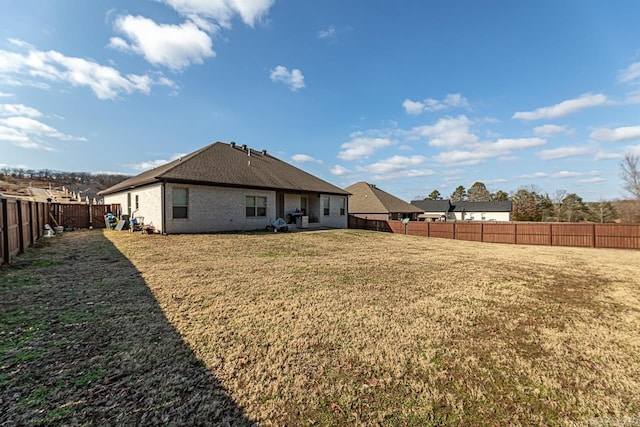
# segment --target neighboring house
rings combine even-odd
[[[216,142],[190,154],[126,180],[99,193],[107,204],[119,203],[122,207],[122,213],[135,217],[143,217],[145,224],[153,223],[155,229],[165,234],[184,233],[201,233],[222,231],[263,229],[277,218],[287,218],[294,213],[307,219],[310,227],[348,228],[347,207],[349,193],[262,151],[253,150],[244,145],[238,146],[234,143]]]
[[[418,215],[422,213],[421,209],[394,196],[376,187],[375,185],[364,182],[358,182],[346,188],[346,191],[352,194],[349,199],[348,214],[362,218],[376,220],[381,220],[410,218],[412,220],[416,220]]]
[[[449,221],[511,221],[512,201],[470,202],[466,201],[453,204],[448,200],[413,200],[412,204],[424,210],[423,214],[419,215],[419,219]]]
[[[435,200],[427,199],[425,200],[417,200],[411,201],[411,204],[417,207],[422,211],[418,216],[418,220],[435,221],[455,220],[455,217],[452,212],[452,205],[448,199],[442,200]]]

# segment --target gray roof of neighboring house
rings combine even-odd
[[[410,203],[419,208],[424,212],[449,212],[451,208],[450,200],[447,199],[443,200],[434,200],[428,199],[426,200],[414,200]]]
[[[346,190],[353,195],[349,198],[348,211],[352,214],[395,213],[422,213],[422,210],[376,187],[375,185],[364,182],[358,182],[346,188]]]
[[[478,202],[460,201],[452,204],[448,198],[444,200],[415,200],[410,203],[420,208],[425,212],[500,212],[512,212],[512,201],[496,201]]]
[[[349,195],[346,191],[270,155],[263,151],[256,151],[245,146],[216,142],[171,162],[142,173],[100,192],[99,195],[106,195],[158,182],[166,182],[233,187],[321,193],[326,194]]]
[[[454,206],[453,212],[463,212],[461,211],[470,212],[512,212],[512,201],[499,201],[477,202],[461,201],[463,202],[457,202]]]

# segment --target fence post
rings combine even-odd
[[[484,235],[483,233],[484,223],[481,223],[481,227],[480,231],[481,237],[480,241],[483,242],[484,242]]]
[[[19,253],[23,253],[25,252],[24,241],[23,219],[22,214],[22,202],[19,198],[16,203],[17,207],[18,226],[19,246]]]
[[[3,239],[2,244],[4,249],[3,252],[3,258],[2,263],[9,264],[9,246],[8,219],[7,198],[0,198],[2,213],[2,217]]]
[[[549,223],[549,233],[550,241],[549,245],[552,246],[553,246],[553,224],[551,223]]]
[[[595,248],[596,246],[596,223],[592,224],[592,247]]]
[[[455,221],[453,224],[452,237],[452,239],[455,240],[456,238],[456,230],[457,224]]]

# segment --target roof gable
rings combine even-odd
[[[422,213],[422,210],[378,188],[374,185],[364,182],[358,182],[346,188],[346,190],[353,195],[349,199],[349,213],[371,214],[376,213]]]
[[[263,151],[257,151],[244,146],[217,142],[162,166],[142,173],[138,175],[101,192],[100,194],[109,194],[151,183],[165,181],[212,185],[270,189],[348,195],[346,191],[270,155]]]

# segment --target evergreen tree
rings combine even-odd
[[[468,197],[465,187],[461,185],[454,190],[450,197],[451,202],[454,203],[461,201],[466,201]]]
[[[437,190],[433,190],[425,200],[442,200],[442,197],[439,191]]]
[[[475,202],[485,202],[491,200],[491,193],[487,189],[484,183],[480,182],[476,182],[469,188],[468,192],[468,200]]]

